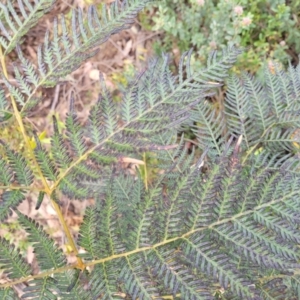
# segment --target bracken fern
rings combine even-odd
[[[224,51],[220,60],[213,52],[205,69],[195,71],[190,68],[191,51],[184,54],[179,65],[178,76],[169,71],[168,55],[150,60],[142,71],[138,72],[123,90],[121,102],[114,102],[102,78],[99,99],[91,110],[86,124],[80,124],[72,98],[65,122],[65,131],[61,132],[54,116],[50,150],[44,148],[35,132],[26,121],[26,116],[41,101],[39,92],[42,87],[54,86],[62,78],[80,66],[82,62],[96,54],[100,44],[132,22],[137,13],[150,1],[136,0],[117,2],[104,9],[100,17],[94,7],[90,7],[85,18],[80,10],[74,10],[71,19],[71,29],[67,29],[65,16],[54,20],[52,33],[47,32],[43,43],[38,49],[36,66],[24,57],[18,44],[24,36],[51,7],[54,1],[35,1],[34,6],[26,0],[18,0],[21,16],[18,16],[11,2],[0,6],[2,82],[0,93],[0,122],[3,127],[13,124],[20,128],[26,148],[26,155],[13,148],[7,140],[1,140],[0,175],[1,194],[0,219],[3,223],[14,210],[33,247],[38,266],[36,273],[21,255],[21,251],[4,238],[0,237],[0,265],[5,282],[0,285],[0,299],[19,299],[16,285],[23,299],[285,299],[300,299],[299,233],[300,213],[299,137],[300,69],[290,66],[286,72],[278,66],[266,67],[264,83],[246,73],[238,76],[228,72],[241,51],[232,47]],[[78,260],[73,264],[67,264],[69,253],[64,253],[46,233],[42,226],[19,211],[17,207],[34,189],[39,191],[36,208],[49,199],[58,216],[72,253]],[[94,197],[95,205],[87,207],[77,240],[72,236],[60,208],[61,196],[82,200]],[[119,164],[130,160],[138,160],[145,151],[150,152],[156,163],[153,167],[159,170],[154,180],[147,185],[137,169],[135,178],[120,171]],[[184,136],[179,141],[176,135],[190,125],[199,143],[190,154],[186,148]],[[15,84],[8,78],[5,62],[6,55],[13,50],[17,51],[19,62],[14,66]],[[216,88],[225,83],[226,99],[217,106],[211,101]],[[30,139],[35,138],[36,148],[32,149]]]

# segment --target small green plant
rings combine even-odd
[[[101,90],[98,101],[91,110],[86,124],[79,124],[72,97],[64,126],[58,126],[57,118],[53,116],[54,133],[50,138],[51,147],[45,147],[25,116],[41,101],[40,90],[45,87],[53,86],[97,52],[97,46],[132,22],[136,15],[149,1],[143,0],[132,0],[105,6],[100,17],[94,7],[90,7],[85,19],[81,10],[72,10],[71,28],[67,28],[64,16],[54,20],[52,33],[48,32],[37,54],[37,66],[25,58],[17,43],[45,12],[50,9],[52,1],[36,1],[34,6],[20,0],[20,17],[9,1],[7,6],[0,5],[6,24],[1,23],[0,27],[4,34],[0,39],[0,55],[3,85],[0,91],[0,126],[18,129],[17,139],[24,141],[21,149],[5,134],[0,141],[0,186],[1,190],[0,221],[5,222],[13,210],[18,215],[18,223],[26,232],[28,241],[33,247],[38,269],[33,268],[22,256],[22,251],[2,235],[0,239],[1,299],[73,299],[84,300],[107,299],[299,299],[300,281],[300,218],[299,126],[300,98],[300,68],[289,67],[287,72],[275,64],[265,67],[263,83],[245,72],[240,76],[228,74],[242,51],[231,46],[220,55],[212,52],[205,67],[194,71],[190,67],[192,52],[185,53],[181,58],[178,76],[170,72],[168,55],[153,59],[122,88],[120,101],[114,101],[103,80],[100,80]],[[68,251],[63,252],[37,221],[33,220],[19,211],[18,206],[33,191],[38,194],[36,209],[45,201],[49,201],[55,210],[67,240]],[[61,211],[61,196],[82,200],[93,198],[96,204],[87,208],[77,238],[72,235]],[[158,171],[150,182],[145,181],[148,174],[136,172],[136,177],[125,174],[118,166],[125,162],[148,162],[150,155],[152,167]],[[177,135],[188,126],[192,127],[200,157],[184,148],[184,136],[178,142]],[[6,56],[11,51],[17,51],[18,61],[13,67],[14,80],[7,75]],[[223,83],[227,87],[225,101],[214,105],[211,97]],[[69,256],[75,256],[75,263],[68,263]]]
[[[247,49],[239,59],[239,64],[243,70],[255,72],[261,67],[263,62],[266,57],[280,62],[286,65],[290,56],[298,62],[297,55],[300,51],[299,36],[299,13],[300,5],[299,1],[292,1],[288,4],[283,0],[256,0],[252,1],[242,0],[216,0],[212,1],[202,0],[163,0],[158,3],[153,17],[154,29],[165,32],[163,40],[157,42],[155,48],[160,54],[162,50],[169,51],[175,48],[182,52],[191,47],[195,48],[193,64],[199,66],[204,65],[211,50],[222,50],[229,42]],[[142,22],[146,27],[149,21],[146,14],[141,16]]]

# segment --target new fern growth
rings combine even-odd
[[[5,282],[0,283],[0,299],[46,299],[256,299],[300,299],[299,229],[300,217],[299,133],[300,69],[290,66],[287,72],[278,67],[266,68],[263,82],[247,74],[237,75],[227,73],[240,53],[239,49],[230,47],[219,56],[212,54],[205,69],[193,71],[189,64],[191,52],[184,54],[180,62],[178,76],[171,73],[167,56],[150,60],[144,70],[138,73],[122,91],[122,101],[115,102],[104,82],[100,79],[101,93],[85,125],[79,123],[72,98],[65,122],[65,131],[61,132],[54,116],[50,149],[45,149],[25,117],[41,101],[40,90],[44,87],[54,86],[62,78],[80,66],[82,62],[96,54],[100,44],[132,22],[137,13],[150,1],[134,0],[117,2],[105,8],[100,16],[94,7],[89,8],[86,18],[80,10],[73,10],[70,30],[65,17],[54,19],[52,32],[47,32],[43,43],[38,49],[36,66],[25,57],[18,44],[26,33],[50,9],[54,1],[35,1],[34,6],[26,0],[19,0],[20,16],[10,1],[0,7],[2,86],[0,92],[0,120],[2,128],[12,124],[20,128],[26,148],[26,155],[13,148],[8,139],[0,141],[0,221],[4,222],[13,211],[17,214],[19,222],[27,233],[38,263],[38,272],[33,274],[33,268],[23,259],[21,251],[4,238],[0,237],[0,267]],[[50,201],[56,212],[69,245],[77,260],[75,264],[67,264],[68,253],[64,253],[46,233],[40,224],[20,212],[17,207],[34,189],[39,191],[36,209],[45,201]],[[95,198],[95,205],[87,207],[77,240],[72,236],[61,211],[59,199],[66,195],[70,200]],[[117,166],[128,158],[139,159],[144,151],[149,151],[156,158],[158,175],[149,186],[145,184],[138,171],[135,177],[123,174]],[[184,136],[178,141],[177,134],[190,125],[199,143],[190,154],[184,146]],[[19,61],[14,67],[15,82],[8,77],[5,57],[13,49],[17,52]],[[216,106],[211,100],[213,94],[223,83],[226,89],[225,101]],[[31,137],[36,141],[35,150],[30,145]]]

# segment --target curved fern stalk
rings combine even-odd
[[[3,55],[6,55],[12,51],[20,41],[25,34],[34,26],[36,25],[40,18],[50,11],[52,7],[56,0],[36,0],[33,5],[27,0],[18,0],[17,2],[19,11],[21,12],[21,17],[10,0],[8,0],[6,4],[0,4],[0,15],[2,14],[5,18],[5,25],[0,21],[0,28],[2,33],[5,37],[0,36],[0,43],[5,50]]]

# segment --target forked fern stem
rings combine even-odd
[[[43,174],[32,150],[29,137],[27,136],[25,128],[22,119],[21,115],[17,107],[16,102],[14,98],[10,93],[10,97],[15,117],[23,137],[31,159],[34,164],[43,184],[44,188],[44,192],[48,195],[52,205],[55,210],[58,217],[65,233],[67,237],[69,245],[71,246],[72,250],[76,255],[78,254],[78,250],[75,243],[70,231],[65,221],[62,213],[58,205],[51,197],[52,192]],[[8,81],[8,75],[5,62],[5,58],[1,45],[0,48],[0,57],[1,65],[3,72],[3,74]],[[82,269],[86,268],[81,258],[77,257],[77,264],[78,268]]]

